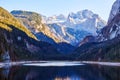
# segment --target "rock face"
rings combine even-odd
[[[103,41],[107,40],[112,39],[120,35],[120,14],[119,13],[115,15],[115,16],[109,24],[107,24],[107,26],[102,29],[100,36],[100,40]]]
[[[112,20],[120,11],[120,0],[116,0],[113,5],[111,10],[108,22],[108,25]]]
[[[100,37],[98,38],[102,41],[112,39],[120,35],[120,0],[116,0],[112,7],[110,15],[108,21],[107,26],[105,27],[101,30],[101,34],[99,35]]]

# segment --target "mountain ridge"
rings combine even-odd
[[[27,28],[35,34],[42,32],[43,34],[51,38],[56,42],[60,42],[60,40],[53,34],[52,33],[49,29],[50,28],[46,26],[48,25],[44,25],[46,24],[42,23],[42,19],[41,15],[35,12],[24,11],[20,10],[15,10],[11,12],[14,16],[20,20]]]

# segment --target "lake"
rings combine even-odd
[[[0,80],[120,80],[120,67],[110,66],[94,65],[83,64],[76,62],[43,62],[39,63],[33,63],[18,65],[10,66],[12,67],[8,66],[0,68]]]

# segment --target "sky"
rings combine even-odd
[[[101,17],[105,20],[107,21],[112,5],[113,4],[115,0],[0,0],[0,6],[4,8],[10,12],[10,11],[15,10],[22,10],[33,11],[39,13],[43,15],[48,16],[63,14],[67,16],[70,12],[72,12],[77,13],[75,12],[80,11],[86,9],[93,11],[95,13],[100,15],[100,17]]]

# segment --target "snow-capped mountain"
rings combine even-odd
[[[99,34],[100,29],[102,29],[106,24],[106,22],[102,19],[99,17],[100,16],[96,14],[91,11],[87,10],[81,10],[83,11],[79,11],[76,13],[72,13],[74,12],[69,13],[68,17],[66,19],[64,15],[56,16],[49,17],[45,20],[47,20],[46,23],[50,28],[53,33],[60,38],[63,38],[60,40],[64,40],[69,43],[73,45],[77,45],[83,38],[89,35],[97,36],[98,32]]]
[[[62,14],[58,15],[56,15],[49,17],[43,17],[44,23],[50,24],[57,23],[61,23],[65,21],[66,21],[67,18]]]
[[[70,13],[68,17],[66,22],[64,23],[66,27],[70,27],[78,30],[82,30],[92,33],[93,35],[97,35],[97,30],[98,30],[104,27],[106,23],[105,22],[104,20],[99,17],[99,15],[95,14],[91,11],[87,10],[82,10],[84,11],[80,11],[76,13]]]
[[[46,24],[58,23],[64,27],[68,27],[76,29],[88,31],[94,35],[98,34],[97,33],[96,31],[104,27],[106,23],[101,17],[100,19],[100,16],[96,14],[89,10],[81,10],[83,11],[79,11],[76,13],[72,13],[74,12],[69,13],[68,17],[67,18],[63,15],[48,17],[46,20]]]

